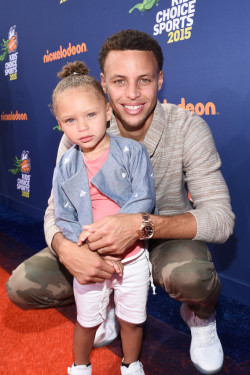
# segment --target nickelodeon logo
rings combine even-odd
[[[205,104],[198,102],[197,104],[187,103],[186,105],[186,101],[185,98],[181,98],[181,103],[177,105],[179,106],[177,107],[183,108],[189,111],[194,112],[198,115],[201,116],[205,114],[206,115],[217,115],[216,108],[215,104],[213,102],[209,102]],[[163,103],[167,103],[167,100],[165,99],[164,98]]]
[[[69,43],[67,48],[63,48],[60,44],[59,50],[53,52],[49,52],[49,50],[47,50],[45,55],[43,57],[43,62],[46,63],[50,62],[64,58],[69,57],[72,55],[80,54],[87,51],[87,47],[85,43],[78,44],[74,46]]]
[[[10,113],[6,113],[2,112],[1,117],[1,121],[11,121],[24,120],[28,120],[28,118],[27,113],[19,113],[16,109],[16,111],[15,113],[11,111]]]

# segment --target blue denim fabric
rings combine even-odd
[[[145,147],[141,144],[130,139],[110,135],[110,150],[106,161],[99,171],[91,181],[102,193],[117,203],[121,208],[119,213],[156,212],[155,188],[152,165]],[[54,171],[53,184],[55,208],[55,220],[56,224],[62,231],[65,236],[72,241],[77,242],[83,226],[92,223],[93,220],[88,178],[80,147],[75,145],[65,153],[59,161]]]

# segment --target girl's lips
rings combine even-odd
[[[86,143],[92,140],[93,136],[88,136],[80,138],[80,141],[84,143]]]

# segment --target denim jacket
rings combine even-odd
[[[92,178],[91,183],[105,195],[117,203],[121,208],[119,213],[155,212],[155,186],[152,165],[145,147],[141,144],[133,140],[116,136],[109,134],[110,138],[110,150],[106,161],[96,175]],[[81,150],[79,146],[73,145],[61,158],[55,168],[53,179],[53,184],[55,208],[55,222],[65,236],[73,242],[77,242],[83,226],[93,222],[92,209],[88,177]]]

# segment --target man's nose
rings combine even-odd
[[[128,83],[126,91],[126,96],[131,99],[135,99],[139,97],[140,96],[140,92],[137,82],[132,82]]]

